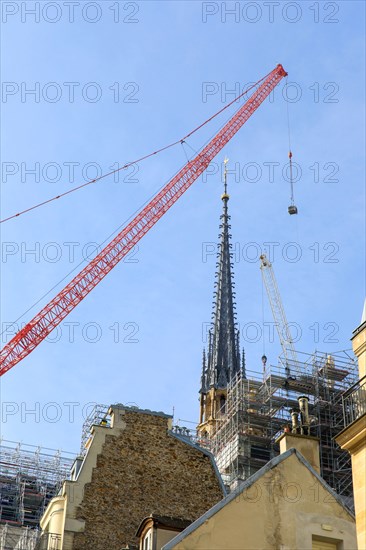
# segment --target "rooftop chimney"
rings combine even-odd
[[[299,451],[315,470],[320,475],[319,438],[310,435],[310,421],[308,409],[308,403],[309,399],[305,396],[298,397],[299,409],[291,409],[292,427],[291,432],[286,431],[276,440],[280,445],[280,452],[281,454],[294,447],[298,452]],[[300,424],[299,421],[299,412],[300,414]]]
[[[307,396],[302,396],[298,398],[300,413],[301,422],[300,427],[300,433],[303,435],[310,435],[310,425],[308,408],[308,404],[309,400]]]

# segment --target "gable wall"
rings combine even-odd
[[[75,510],[75,519],[85,526],[82,532],[74,534],[72,550],[120,550],[125,543],[137,544],[135,533],[142,519],[154,512],[160,515],[177,517],[193,521],[223,497],[222,489],[210,459],[207,455],[168,434],[168,419],[162,416],[123,411],[121,429],[117,435],[108,435],[108,428],[104,431],[106,435],[102,449],[96,460],[96,467],[92,470],[91,481],[84,486],[82,500]]]
[[[354,520],[320,483],[317,479],[299,460],[293,453],[285,460],[259,478],[249,489],[240,494],[173,548],[181,550],[206,550],[225,549],[236,550],[294,550],[309,550],[312,546],[311,540],[312,534],[344,541],[344,550],[354,550],[357,546]]]

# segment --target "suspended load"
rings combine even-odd
[[[293,180],[292,159],[292,153],[293,152],[289,151],[289,155],[290,173],[291,195],[291,203],[289,207],[288,208],[288,213],[291,215],[298,214],[298,210],[294,203],[294,199]]]

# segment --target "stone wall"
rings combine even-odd
[[[160,514],[194,521],[223,497],[222,486],[209,456],[168,432],[168,423],[171,419],[164,415],[126,409],[122,411],[123,427],[117,435],[108,435],[108,429],[102,451],[97,458],[97,465],[92,472],[91,482],[85,485],[82,500],[76,510],[75,519],[85,521],[85,528],[83,532],[74,534],[73,550],[120,550],[126,544],[137,544],[135,533],[141,521],[153,512]]]

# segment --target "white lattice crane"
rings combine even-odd
[[[270,304],[275,324],[284,355],[286,368],[286,372],[288,376],[293,372],[298,373],[298,360],[290,330],[281,298],[277,283],[271,263],[264,253],[260,257],[261,263],[260,267]]]

